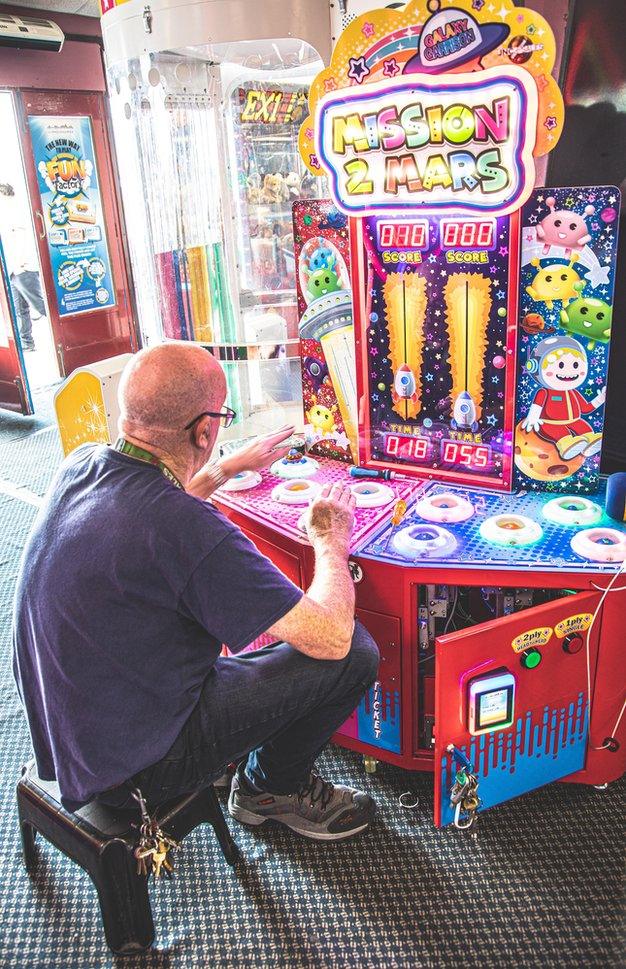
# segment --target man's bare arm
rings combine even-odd
[[[353,583],[348,567],[349,544],[353,523],[355,501],[350,489],[338,484],[326,486],[310,507],[307,525],[307,531],[315,552],[315,570],[313,582],[298,604],[268,630],[273,635],[290,643],[294,648],[316,659],[342,660],[349,652],[353,633],[355,596]]]
[[[208,464],[193,477],[186,489],[188,493],[205,500],[227,480],[246,470],[258,471],[284,456],[290,448],[283,443],[293,434],[294,429],[292,425],[286,425],[277,431],[256,438],[248,444],[229,455]]]

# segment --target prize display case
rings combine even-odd
[[[206,345],[222,362],[228,378],[228,402],[239,415],[230,432],[234,436],[264,431],[288,421],[302,427],[302,399],[292,215],[292,203],[302,197],[320,197],[326,192],[325,182],[308,174],[298,152],[298,131],[306,111],[310,81],[323,65],[316,51],[305,42],[291,38],[284,40],[229,43],[147,53],[109,66],[112,111],[136,289],[139,322],[145,346],[166,339],[192,340]]]

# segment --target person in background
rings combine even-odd
[[[120,438],[115,446],[84,444],[67,457],[41,507],[24,552],[17,584],[14,617],[14,672],[29,723],[40,778],[58,781],[64,804],[72,809],[96,797],[112,807],[134,806],[131,791],[138,786],[150,806],[200,788],[220,777],[229,763],[237,763],[228,809],[238,821],[255,826],[273,820],[308,838],[325,841],[348,838],[367,828],[376,808],[369,794],[323,779],[313,770],[315,759],[376,679],[379,657],[375,642],[355,618],[355,593],[348,562],[355,498],[341,482],[321,489],[307,512],[306,527],[315,556],[314,578],[306,593],[293,584],[207,498],[231,476],[265,467],[286,453],[292,426],[258,438],[234,453],[209,462],[221,425],[229,426],[235,414],[224,406],[227,382],[218,361],[202,347],[181,343],[168,343],[142,350],[130,360],[120,380]],[[236,654],[267,631],[278,643],[243,655],[220,655],[223,642]]]
[[[10,183],[0,183],[0,197],[4,200],[3,213],[0,227],[23,351],[35,351],[32,327],[31,309],[39,319],[47,314],[42,293],[36,249],[34,244],[32,227],[23,223],[23,216],[15,204],[15,191]]]

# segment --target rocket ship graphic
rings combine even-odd
[[[476,417],[476,406],[470,394],[466,391],[462,391],[457,397],[454,403],[453,410],[453,418],[451,422],[451,427],[456,430],[470,429],[475,432],[479,426]]]
[[[410,400],[414,402],[418,399],[415,376],[407,364],[403,363],[396,372],[391,393],[394,404],[401,400]]]

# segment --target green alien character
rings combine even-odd
[[[588,338],[587,349],[593,350],[597,342],[607,343],[610,339],[612,319],[612,307],[601,299],[590,297],[580,297],[561,310],[560,317],[562,327],[570,333]]]

